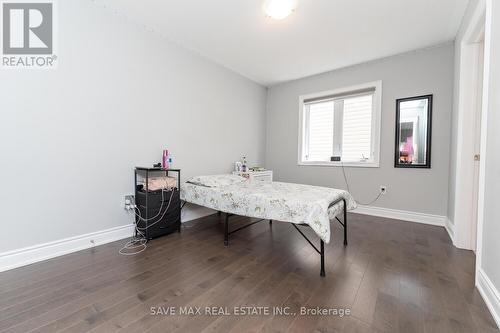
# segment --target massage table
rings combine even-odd
[[[324,243],[330,243],[330,221],[335,219],[343,226],[344,236],[344,245],[347,246],[347,211],[356,208],[356,203],[354,199],[347,191],[325,187],[279,182],[250,180],[234,175],[196,176],[181,185],[181,201],[206,207],[225,213],[224,240],[224,245],[229,247],[229,235],[262,221],[269,220],[271,224],[273,220],[291,223],[296,230],[301,234],[321,257],[321,266],[320,275],[325,277],[324,258]],[[260,219],[229,232],[229,218],[236,215]],[[314,244],[297,226],[308,226],[320,237],[320,245],[319,250]],[[342,216],[342,220],[338,217]]]

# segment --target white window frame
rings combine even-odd
[[[336,167],[340,166],[357,167],[367,167],[378,168],[380,160],[380,147],[381,125],[382,95],[382,81],[375,81],[338,89],[299,96],[299,106],[298,161],[298,165],[305,166],[327,166]],[[307,130],[305,124],[305,109],[304,100],[315,98],[320,98],[325,96],[340,95],[348,95],[355,92],[371,88],[376,88],[373,94],[372,127],[372,138],[371,140],[373,156],[371,160],[361,161],[350,161],[346,162],[330,161],[305,161],[302,159],[304,146],[307,135]]]

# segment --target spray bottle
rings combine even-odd
[[[165,169],[169,169],[170,163],[170,159],[168,150],[163,150],[162,164],[162,168]]]
[[[243,158],[242,156],[242,162],[241,171],[243,172],[247,172],[248,170],[247,163],[245,155]]]

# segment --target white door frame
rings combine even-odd
[[[482,33],[482,42],[478,44],[478,49],[477,58],[479,71],[477,73],[478,77],[480,81],[477,81],[477,86],[479,94],[476,107],[474,114],[474,127],[475,125],[474,133],[476,137],[474,141],[475,153],[481,155],[480,149],[481,145],[481,134],[482,96],[483,86],[484,64],[484,30]],[[472,194],[473,218],[470,231],[471,247],[475,253],[477,250],[477,223],[479,199],[479,181],[480,159],[478,162],[475,155],[474,157],[473,192]]]
[[[482,270],[482,242],[484,218],[485,177],[486,171],[486,161],[487,157],[486,153],[487,139],[487,125],[489,101],[489,92],[491,52],[491,35],[492,25],[491,0],[488,0],[484,7],[485,24],[484,37],[484,69],[482,105],[481,114],[481,143],[480,153],[481,155],[479,171],[478,209],[477,228],[477,239],[476,262],[475,268],[476,272],[475,277],[475,284],[478,285],[478,276]]]
[[[483,35],[488,35],[486,16],[486,4],[484,0],[479,2],[461,39],[457,41],[460,52],[458,98],[458,113],[455,177],[454,233],[454,245],[460,248],[472,250],[473,242],[471,236],[471,229],[476,222],[474,220],[471,199],[471,194],[473,190],[474,153],[475,131],[474,120],[478,113],[478,83],[480,63],[478,60],[481,52],[479,43]],[[482,237],[482,223],[484,207],[484,191],[485,187],[484,180],[486,153],[485,149],[486,143],[487,98],[489,64],[488,49],[489,45],[488,36],[484,40],[483,83],[481,115],[481,156],[479,170],[479,187],[478,185],[476,252],[478,267],[480,267],[480,252]]]

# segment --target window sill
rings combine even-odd
[[[309,162],[299,161],[298,164],[300,166],[315,166],[336,167],[356,167],[375,168],[379,168],[379,163],[377,162],[331,162],[325,161]]]

